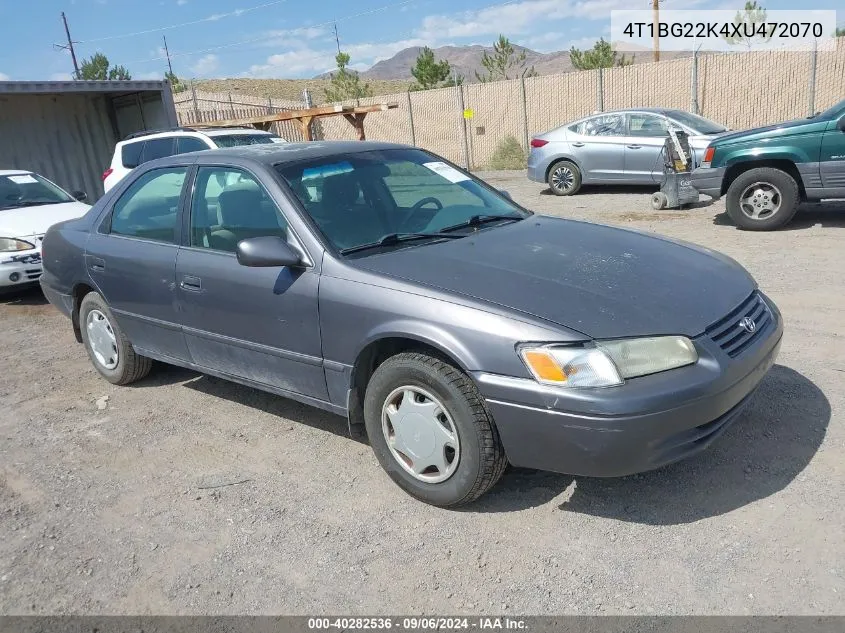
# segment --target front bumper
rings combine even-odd
[[[532,380],[499,376],[477,372],[474,376],[497,425],[508,459],[513,465],[583,476],[616,477],[654,469],[698,453],[708,447],[739,416],[757,387],[776,359],[782,336],[782,320],[774,305],[767,300],[773,319],[766,324],[753,344],[733,359],[705,334],[694,339],[700,360],[691,366],[630,380],[623,386],[604,389],[569,390],[544,386]]]
[[[717,201],[721,196],[722,185],[726,169],[725,167],[711,168],[701,168],[699,167],[691,172],[690,177],[691,183],[699,192],[709,196]]]
[[[42,263],[40,248],[8,253],[0,253],[0,289],[37,283],[42,273]]]

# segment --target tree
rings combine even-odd
[[[506,37],[500,34],[499,38],[493,45],[493,53],[489,54],[485,51],[482,57],[481,63],[485,70],[484,74],[475,73],[478,81],[485,83],[519,77],[532,77],[537,75],[533,66],[526,68],[526,53],[524,49],[518,53]]]
[[[845,37],[845,27],[841,28],[837,27],[835,32],[835,36],[838,37]]]
[[[770,27],[766,26],[767,18],[767,11],[754,0],[746,3],[743,11],[738,11],[733,21],[734,25],[739,28],[739,33],[734,34],[724,37],[725,41],[732,45],[743,45],[750,49],[756,40],[768,43],[774,32],[774,26]]]
[[[374,94],[368,83],[362,83],[359,75],[356,71],[347,69],[350,60],[350,56],[344,52],[339,52],[336,57],[336,61],[338,70],[330,75],[332,85],[324,90],[327,101],[331,102],[335,102],[353,99],[359,104],[361,97],[368,97]]]
[[[111,67],[108,59],[103,53],[96,53],[91,58],[83,60],[80,67],[78,80],[130,80],[131,76],[127,69],[122,66]]]
[[[165,72],[165,80],[170,82],[172,92],[176,94],[181,92],[187,90],[187,86],[172,72]]]
[[[451,66],[447,60],[437,61],[433,51],[428,47],[424,47],[417,58],[415,65],[411,72],[416,81],[409,89],[413,91],[425,90],[452,85],[459,85],[463,83],[463,78],[453,74]]]
[[[592,48],[585,51],[581,51],[573,46],[570,50],[570,60],[574,68],[578,70],[590,70],[594,69],[627,66],[632,64],[634,60],[629,60],[623,55],[620,56],[612,47],[610,43],[601,38]]]

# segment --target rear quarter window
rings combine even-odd
[[[128,143],[122,146],[121,153],[121,161],[124,168],[132,169],[140,164],[144,141],[139,141],[141,142]]]

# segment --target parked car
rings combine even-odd
[[[30,171],[20,170],[0,170],[0,291],[36,284],[42,272],[41,253],[41,241],[48,228],[54,223],[80,217],[86,213],[90,207],[80,201],[87,199],[84,192],[68,193],[44,177]]]
[[[578,192],[583,184],[660,184],[664,171],[663,147],[670,127],[674,127],[687,133],[693,153],[693,162],[697,165],[705,148],[714,137],[727,131],[726,127],[697,115],[680,110],[651,108],[599,113],[565,125],[531,139],[527,173],[530,180],[547,184],[555,195],[571,195]]]
[[[271,133],[252,128],[224,127],[195,128],[182,127],[164,131],[145,131],[134,133],[116,145],[111,164],[102,175],[105,192],[109,190],[119,182],[134,168],[148,161],[167,156],[209,149],[249,145],[287,142],[283,138]]]
[[[727,213],[739,228],[751,230],[773,230],[786,225],[796,213],[800,202],[845,197],[845,99],[826,111],[807,118],[730,134],[715,139],[706,149],[701,166],[691,174],[691,182],[700,192],[717,199],[724,195]]]
[[[49,301],[66,314],[97,371],[112,384],[129,384],[147,375],[153,358],[252,386],[346,416],[352,433],[364,428],[380,464],[405,491],[426,502],[447,507],[473,501],[496,483],[507,463],[588,476],[617,476],[655,468],[702,451],[734,421],[776,357],[783,329],[779,311],[738,263],[714,251],[652,235],[533,214],[467,172],[424,150],[386,143],[326,142],[220,150],[175,156],[143,164],[101,199],[84,218],[52,227],[44,239],[46,269],[41,284]]]

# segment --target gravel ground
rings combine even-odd
[[[720,249],[745,265],[782,309],[787,326],[781,356],[742,418],[705,454],[655,472],[608,481],[512,469],[485,498],[459,512],[429,507],[406,496],[380,470],[368,446],[347,438],[345,420],[280,398],[177,368],[158,366],[150,377],[131,387],[113,387],[98,377],[66,321],[36,291],[0,300],[3,369],[0,388],[0,613],[193,614],[441,613],[596,614],[845,614],[845,471],[845,347],[843,343],[845,203],[808,206],[786,231],[759,234],[740,232],[724,220],[720,202],[686,211],[651,211],[648,189],[589,190],[573,198],[556,198],[517,172],[484,174],[521,203],[540,212],[653,231]]]

